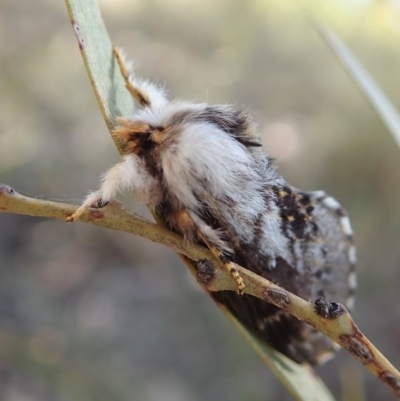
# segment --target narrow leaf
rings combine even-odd
[[[382,90],[352,53],[343,43],[335,33],[327,27],[319,23],[313,23],[314,27],[324,41],[330,48],[357,86],[365,96],[384,123],[393,137],[400,148],[400,114]]]

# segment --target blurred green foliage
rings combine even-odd
[[[308,16],[316,17],[332,27],[363,63],[395,104],[400,106],[398,1],[260,1],[102,0],[102,13],[114,43],[122,47],[137,63],[137,73],[166,84],[171,96],[247,107],[258,124],[266,147],[289,182],[303,189],[323,189],[340,200],[350,214],[358,245],[359,291],[354,318],[362,330],[395,365],[400,366],[400,314],[398,287],[400,276],[400,197],[399,152],[384,126],[309,25]],[[290,400],[287,393],[238,334],[201,291],[171,251],[131,236],[78,224],[69,226],[53,221],[0,214],[0,399],[8,401],[25,400],[220,400]],[[26,192],[49,198],[79,202],[88,190],[96,188],[99,175],[118,158],[93,96],[63,3],[46,0],[2,0],[0,18],[0,181]],[[335,360],[318,370],[337,397],[349,400],[389,400],[395,397],[342,351]],[[125,199],[126,204],[146,215],[146,210]]]

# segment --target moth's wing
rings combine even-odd
[[[311,284],[309,291],[309,296],[314,301],[319,295],[331,302],[340,302],[350,309],[353,305],[356,286],[356,277],[355,272],[356,254],[352,229],[347,214],[341,205],[333,198],[319,192],[300,193],[303,199],[308,197],[310,208],[306,203],[303,210],[309,209],[308,220],[314,231],[309,239],[300,244],[300,252],[297,258],[297,270],[304,271],[305,275],[309,277]]]
[[[290,257],[286,258],[280,257],[276,258],[276,267],[270,268],[270,257],[241,252],[243,266],[268,279],[307,300],[313,301],[321,295],[328,301],[341,302],[348,306],[354,297],[355,283],[354,273],[355,253],[352,235],[347,215],[337,201],[321,192],[303,192],[287,187],[276,192],[276,203],[280,211],[281,227],[282,231],[288,239]],[[335,344],[312,327],[285,313],[271,304],[248,295],[239,296],[233,292],[223,291],[214,294],[214,298],[225,305],[242,323],[267,343],[297,362],[315,364],[321,363],[332,355],[336,348]]]
[[[300,193],[300,197],[310,199],[311,208],[305,204],[304,208],[309,210],[308,219],[315,233],[301,245],[297,260],[297,270],[303,271],[309,282],[298,294],[306,299],[307,294],[312,302],[320,295],[330,302],[339,302],[343,304],[349,309],[353,308],[355,298],[356,282],[355,266],[356,262],[356,252],[353,235],[349,219],[343,207],[333,198],[319,191],[310,193]],[[300,355],[312,363],[321,363],[330,358],[339,347],[311,326],[303,324],[300,337],[292,342],[291,349],[296,355]]]
[[[262,266],[258,267],[266,277],[293,292],[305,299],[314,300],[321,295],[328,301],[340,302],[351,307],[352,300],[356,284],[355,275],[355,248],[353,238],[353,234],[347,214],[341,205],[333,198],[321,191],[311,192],[303,192],[289,186],[285,186],[274,190],[276,206],[278,207],[281,224],[281,232],[287,241],[287,254],[282,256],[283,264],[277,257],[277,267],[268,271]],[[286,264],[293,268],[288,270]]]
[[[354,293],[356,288],[355,267],[355,248],[353,234],[347,214],[341,205],[333,198],[320,191],[314,192],[302,192],[294,189],[281,192],[280,196],[286,197],[277,204],[286,209],[282,214],[282,228],[291,240],[292,260],[288,269],[287,261],[282,261],[276,266],[277,273],[274,279],[272,273],[266,275],[274,281],[280,278],[280,285],[292,291],[306,300],[315,301],[317,297],[322,296],[329,302],[339,302],[351,309],[354,302]],[[271,331],[287,335],[290,339],[287,344],[282,347],[284,353],[291,355],[294,359],[306,361],[313,364],[322,362],[331,356],[337,346],[327,338],[312,327],[304,323],[299,326],[292,317],[286,316],[279,321],[273,321],[265,328],[265,332]],[[285,221],[285,213],[294,217]],[[293,328],[295,336],[290,333]]]

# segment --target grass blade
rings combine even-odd
[[[332,30],[320,23],[313,22],[314,27],[324,41],[332,51],[355,83],[380,117],[392,135],[398,146],[400,147],[400,115],[398,111],[382,90],[352,53]]]

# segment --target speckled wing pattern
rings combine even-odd
[[[280,187],[276,186],[271,189],[275,195],[273,202],[278,206],[282,233],[289,239],[290,261],[278,256],[275,266],[271,268],[268,256],[254,251],[263,247],[259,242],[236,250],[234,260],[239,264],[279,285],[304,299],[313,301],[322,295],[327,301],[341,302],[350,309],[353,307],[356,284],[355,271],[355,248],[348,218],[344,210],[336,200],[321,191],[311,192],[302,192],[288,185]],[[248,295],[240,296],[232,292],[223,291],[213,295],[215,300],[224,304],[238,319],[261,339],[292,359],[300,363],[318,364],[329,358],[337,348],[335,344],[312,327],[302,322],[272,305]],[[263,236],[261,232],[257,237],[256,242],[269,241],[268,236]]]

